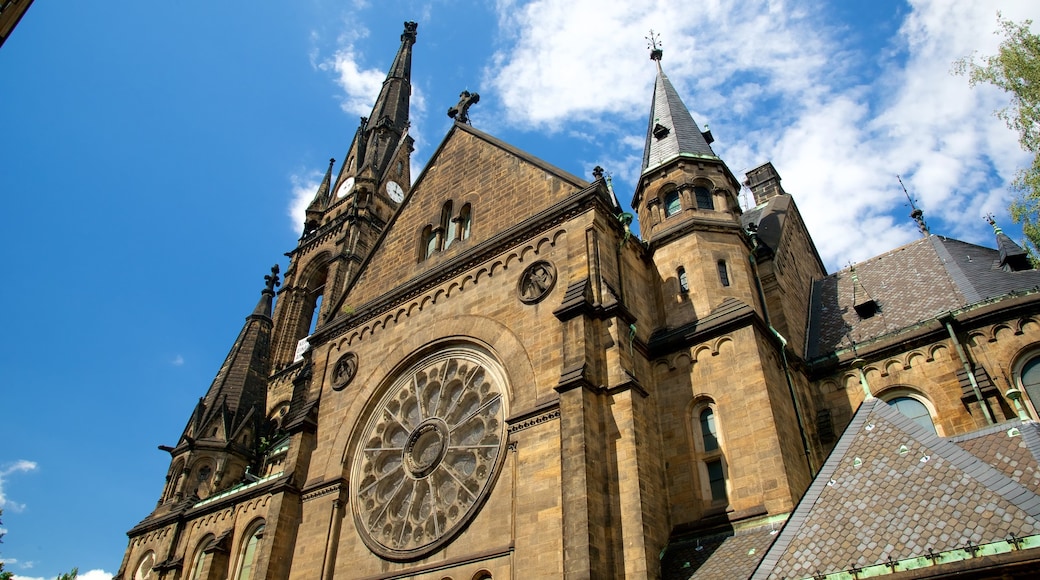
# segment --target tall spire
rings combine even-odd
[[[702,157],[717,158],[710,146],[712,139],[709,131],[702,132],[663,70],[661,63],[663,52],[655,34],[651,31],[651,60],[655,61],[658,71],[653,97],[643,158],[642,171],[654,168],[679,155]]]
[[[231,427],[235,427],[250,414],[264,414],[265,408],[266,380],[269,368],[269,348],[272,325],[271,312],[271,301],[275,293],[273,288],[278,285],[278,265],[271,268],[271,274],[265,276],[265,287],[261,292],[261,297],[253,311],[247,318],[243,327],[203,400],[205,408],[201,418],[203,424],[221,410],[231,418]]]
[[[312,202],[307,209],[307,223],[314,219],[320,219],[320,212],[323,212],[328,206],[333,196],[331,180],[333,166],[335,162],[335,158],[330,158],[329,162],[329,166]]]
[[[361,171],[371,170],[377,178],[382,176],[402,137],[406,134],[409,124],[409,114],[411,87],[410,82],[412,51],[417,35],[417,23],[409,21],[404,23],[404,30],[401,35],[401,45],[385,80],[367,123],[363,121],[362,138],[364,142],[363,152],[359,151],[358,159],[362,160],[359,167]]]

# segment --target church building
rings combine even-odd
[[[158,504],[133,530],[117,578],[127,580],[663,578],[680,579],[1033,578],[1040,565],[1040,279],[1025,252],[995,225],[995,250],[931,234],[918,211],[921,239],[834,273],[827,273],[794,200],[770,162],[737,177],[717,154],[665,74],[661,49],[650,52],[655,72],[640,176],[629,209],[620,206],[601,168],[588,179],[570,174],[471,126],[468,111],[480,96],[464,92],[449,113],[455,121],[417,177],[410,174],[409,100],[416,22],[405,22],[398,51],[369,117],[363,118],[338,170],[333,160],[308,208],[303,233],[285,268],[273,267],[233,346],[172,447],[166,483],[156,482]],[[737,197],[747,186],[756,206],[743,210]]]

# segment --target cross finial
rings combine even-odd
[[[279,276],[280,267],[276,264],[272,266],[270,275],[265,275],[264,277],[266,284],[265,292],[274,293],[274,288],[280,285]]]
[[[1003,234],[1002,228],[999,227],[995,221],[994,217],[992,213],[989,213],[984,216],[984,218],[994,230],[994,234]]]
[[[663,55],[662,44],[660,40],[660,34],[653,31],[651,28],[650,31],[649,36],[645,37],[648,42],[648,48],[651,50],[650,55],[651,60],[660,61]]]
[[[462,91],[457,105],[449,109],[447,114],[451,118],[456,120],[457,122],[471,124],[468,115],[468,110],[470,106],[479,102],[480,96],[476,93],[471,93],[468,91]]]

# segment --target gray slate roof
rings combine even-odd
[[[948,312],[1012,293],[1040,289],[1040,270],[1008,271],[1001,268],[1001,255],[997,250],[939,236],[932,235],[862,262],[817,281],[813,287],[806,355],[811,360],[931,320]],[[853,307],[866,297],[874,300],[878,307],[878,313],[863,319]],[[853,269],[859,282],[853,282]]]
[[[752,578],[757,579],[802,578],[877,565],[961,548],[1006,540],[1010,534],[1021,537],[1040,533],[1040,496],[949,440],[940,438],[879,400],[871,398],[864,402]],[[1037,424],[1013,421],[981,434],[994,450],[992,456],[1030,447],[1021,435],[1009,437],[1008,429],[1037,430]],[[1019,459],[1036,469],[1036,455],[1018,452]]]
[[[650,114],[642,164],[642,171],[655,167],[680,154],[690,154],[717,158],[690,113],[661,67],[658,60],[658,72]],[[655,136],[655,128],[659,125],[665,130]]]

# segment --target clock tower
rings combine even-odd
[[[410,157],[414,141],[408,134],[412,48],[416,40],[417,22],[406,22],[401,37],[401,44],[370,115],[362,118],[338,173],[335,177],[333,171],[335,160],[331,160],[326,174],[306,212],[303,233],[296,248],[287,254],[291,259],[275,313],[276,329],[272,357],[275,370],[281,370],[300,360],[300,355],[307,347],[305,340],[317,326],[334,317],[330,310],[355,275],[359,266],[410,189]]]

